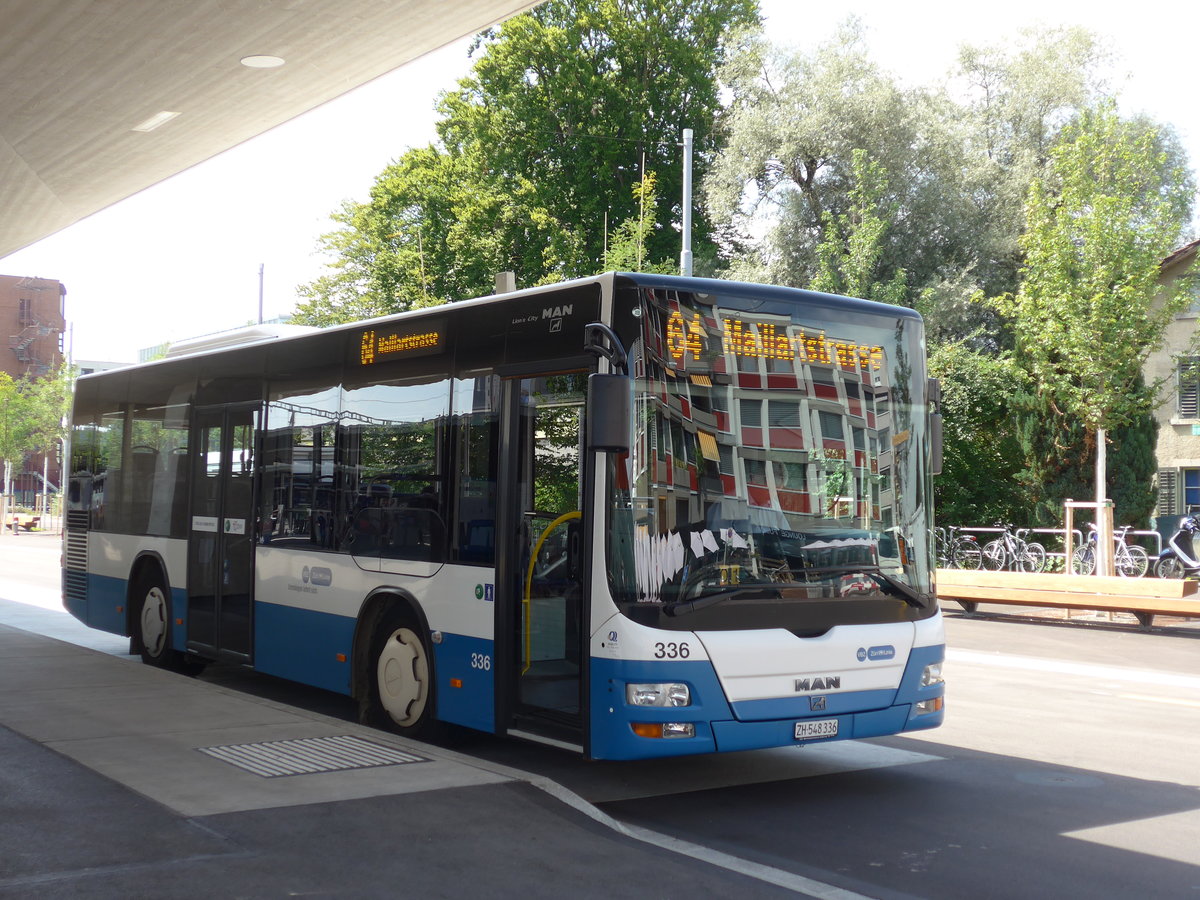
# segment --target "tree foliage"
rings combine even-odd
[[[902,304],[905,298],[906,272],[902,269],[895,270],[889,281],[878,280],[877,273],[882,244],[888,225],[887,211],[880,211],[880,205],[887,189],[886,180],[879,166],[871,162],[862,150],[854,150],[852,163],[853,183],[849,192],[850,206],[844,213],[826,212],[823,217],[824,236],[817,247],[818,266],[811,285],[813,290],[859,297],[896,305]]]
[[[661,224],[643,236],[648,260],[670,259],[678,255],[678,235],[669,225],[680,218],[681,168],[679,144],[683,127],[693,127],[702,146],[710,142],[719,103],[716,72],[724,57],[729,29],[759,22],[757,0],[553,0],[484,33],[476,43],[474,70],[440,101],[439,145],[407,151],[377,178],[367,203],[348,202],[333,218],[339,227],[321,240],[332,261],[329,273],[303,288],[297,321],[325,324],[490,293],[495,272],[512,270],[521,284],[535,284],[595,273],[604,266],[605,222],[650,221]],[[658,176],[652,215],[646,214],[634,189],[651,171]],[[705,255],[706,218],[694,219],[698,258]],[[706,173],[708,154],[694,160],[697,178]]]
[[[941,380],[944,429],[944,458],[942,475],[934,481],[935,501],[941,520],[966,525],[988,525],[996,521],[1022,522],[1027,518],[1028,493],[1018,480],[1022,456],[1011,403],[1014,392],[1019,391],[1024,376],[1011,358],[974,350],[962,343],[943,344],[930,354],[930,373]]]
[[[1151,408],[1152,394],[1141,381],[1146,356],[1160,344],[1167,324],[1189,301],[1181,287],[1159,290],[1160,263],[1175,247],[1190,216],[1194,186],[1171,136],[1145,120],[1121,120],[1112,104],[1102,104],[1066,128],[1051,153],[1047,174],[1032,184],[1027,205],[1028,226],[1020,241],[1027,258],[1019,291],[996,302],[1001,311],[1010,318],[1019,360],[1030,376],[1039,398],[1057,411],[1082,422],[1088,435],[1128,423]]]
[[[873,197],[880,224],[874,282],[891,284],[903,268],[906,300],[939,320],[939,334],[951,342],[971,337],[977,346],[998,349],[1006,340],[995,312],[976,299],[1015,290],[1021,259],[1017,239],[1023,227],[1023,199],[1061,125],[1094,98],[1103,84],[1097,73],[1106,58],[1094,38],[1080,28],[1025,32],[1017,45],[964,49],[951,91],[903,87],[870,59],[861,22],[850,18],[831,41],[808,53],[773,48],[761,35],[747,35],[721,73],[734,98],[724,123],[728,139],[704,185],[714,218],[725,226],[731,269],[738,275],[807,287],[816,279],[831,230],[861,204],[862,179],[856,171],[855,154],[863,154],[881,191]],[[739,256],[748,244],[749,258]]]

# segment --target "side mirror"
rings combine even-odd
[[[628,452],[630,444],[629,424],[631,404],[630,395],[630,379],[624,375],[594,373],[588,377],[587,416],[587,447],[588,451]]]

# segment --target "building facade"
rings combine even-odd
[[[1189,308],[1174,317],[1165,334],[1163,344],[1148,357],[1144,370],[1148,384],[1160,383],[1159,404],[1155,413],[1159,426],[1156,449],[1158,502],[1157,515],[1160,519],[1200,511],[1200,280],[1194,272],[1200,245],[1200,240],[1184,245],[1166,258],[1162,265],[1161,283],[1166,287],[1186,278],[1193,299]]]
[[[0,275],[0,336],[7,338],[7,350],[0,350],[0,370],[16,379],[25,378],[36,379],[54,372],[63,361],[63,341],[65,329],[65,288],[60,281],[46,278]],[[55,492],[61,481],[57,455],[52,453],[45,458],[39,454],[29,456],[19,468],[15,466],[13,490],[17,503],[32,507],[45,486]]]

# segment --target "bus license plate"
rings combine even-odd
[[[794,736],[796,740],[837,737],[838,731],[838,719],[826,719],[824,720],[800,721],[795,723],[795,729]]]

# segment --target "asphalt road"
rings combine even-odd
[[[1095,897],[1200,897],[1200,628],[1171,628],[1148,633],[1103,621],[1069,623],[1038,617],[964,618],[948,603],[947,723],[917,736],[641,763],[592,763],[550,748],[481,736],[459,741],[454,749],[554,779],[620,821],[657,832],[716,858],[720,855],[811,878],[812,896],[964,898]],[[21,627],[93,645],[118,654],[124,642],[73,626],[70,616],[47,616],[57,578],[57,547],[44,540],[14,546],[24,538],[0,538],[0,596],[42,608]],[[235,669],[213,667],[203,679],[335,716],[352,717],[347,699]],[[671,893],[645,884],[638,894]]]

